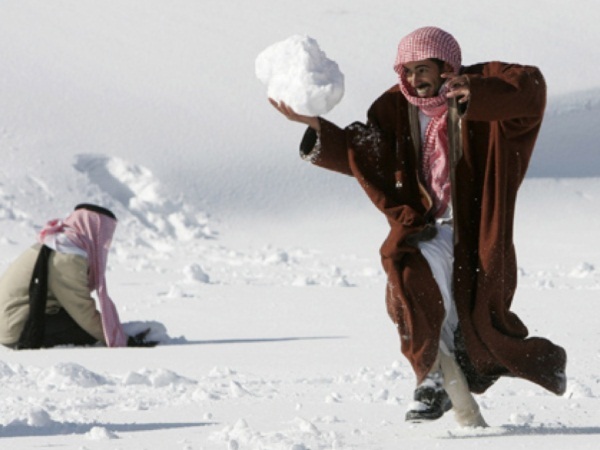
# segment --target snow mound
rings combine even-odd
[[[255,70],[257,78],[267,86],[268,96],[278,101],[282,101],[293,108],[297,113],[313,116],[323,115],[332,110],[342,99],[344,92],[344,76],[340,70],[337,63],[327,58],[326,54],[320,49],[316,40],[307,36],[295,35],[283,41],[271,45],[258,55],[255,62]]]
[[[158,388],[173,386],[178,386],[195,385],[197,381],[187,378],[167,369],[154,369],[156,370],[143,369],[138,372],[139,375],[147,380],[147,382],[137,384],[147,384],[153,387]]]
[[[210,283],[210,276],[206,272],[202,265],[195,263],[190,264],[184,267],[183,272],[187,281],[191,283]]]
[[[234,425],[229,425],[219,432],[214,432],[209,438],[214,442],[219,442],[227,446],[226,448],[233,450],[245,448],[267,448],[273,450],[298,450],[339,448],[342,444],[338,435],[334,432],[324,432],[318,429],[312,422],[297,416],[284,431],[258,431],[251,427],[245,419],[239,419]]]
[[[105,385],[111,382],[104,377],[95,373],[76,363],[59,363],[54,366],[42,371],[38,378],[38,385],[47,389],[69,390],[73,387],[91,388]]]
[[[9,378],[15,374],[14,370],[7,364],[3,361],[0,361],[0,380],[7,378]]]
[[[47,427],[54,424],[54,422],[51,418],[49,414],[45,409],[35,406],[28,409],[24,414],[27,417],[23,418],[15,419],[6,424],[7,429],[15,428],[19,428],[26,429],[29,427],[34,428],[42,428]]]
[[[85,436],[91,440],[105,440],[118,439],[118,436],[113,432],[109,430],[104,427],[94,426]]]
[[[569,276],[575,278],[585,278],[592,275],[596,271],[595,267],[591,264],[586,262],[582,262],[569,273]]]
[[[111,199],[124,207],[130,213],[147,229],[152,231],[155,235],[187,241],[197,238],[212,237],[212,233],[208,227],[205,215],[194,211],[180,199],[175,201],[169,200],[168,195],[149,169],[139,165],[133,164],[119,158],[96,154],[78,154],[74,165],[75,169],[87,176],[88,180]]]

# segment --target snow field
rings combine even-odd
[[[0,271],[31,242],[45,220],[64,216],[80,201],[96,202],[114,210],[120,221],[109,260],[108,288],[130,333],[148,327],[161,345],[151,349],[64,348],[17,353],[0,347],[0,447],[20,449],[59,448],[83,450],[253,450],[532,449],[596,449],[600,427],[600,357],[598,333],[600,170],[596,132],[600,114],[596,64],[600,50],[595,1],[581,0],[575,8],[565,2],[522,0],[504,3],[464,0],[460,15],[450,2],[423,9],[422,4],[390,2],[260,0],[256,2],[93,0],[19,0],[0,4],[0,152]],[[459,430],[450,414],[435,423],[412,426],[402,420],[414,386],[412,372],[400,354],[395,328],[386,315],[383,297],[385,283],[377,253],[387,226],[352,180],[313,168],[296,156],[302,128],[284,121],[265,100],[268,88],[257,79],[257,54],[288,36],[303,36],[296,41],[306,59],[271,54],[264,64],[301,71],[299,88],[321,95],[320,84],[335,68],[330,57],[344,70],[343,92],[340,75],[316,102],[340,126],[363,119],[372,100],[397,80],[391,68],[399,37],[429,23],[443,27],[459,38],[467,64],[493,59],[539,65],[549,88],[548,112],[519,201],[515,228],[520,284],[513,306],[533,334],[550,338],[568,350],[568,394],[558,398],[522,380],[503,379],[479,399],[489,430]],[[303,96],[298,102],[316,106]]]

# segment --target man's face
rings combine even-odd
[[[441,77],[441,73],[438,64],[430,60],[422,60],[404,64],[403,67],[405,76],[408,83],[413,89],[417,96],[423,98],[427,98],[437,96],[438,92],[444,81]]]

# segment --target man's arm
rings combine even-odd
[[[469,120],[482,121],[497,121],[518,120],[522,121],[523,126],[537,125],[543,116],[546,102],[546,85],[542,74],[536,67],[492,62],[483,66],[482,74],[468,74],[470,95],[468,105],[464,117]]]
[[[343,129],[332,123],[318,116],[307,116],[296,113],[293,109],[284,103],[269,99],[269,101],[277,110],[289,120],[303,124],[309,127],[305,133],[300,146],[301,157],[306,160],[318,166],[343,174],[352,176],[352,172],[349,166],[348,159],[348,149],[346,135]]]

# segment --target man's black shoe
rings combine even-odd
[[[405,421],[414,422],[433,421],[443,416],[443,414],[452,408],[452,404],[445,390],[440,387],[434,387],[426,385],[421,385],[414,391],[414,400],[410,405],[405,417]]]

